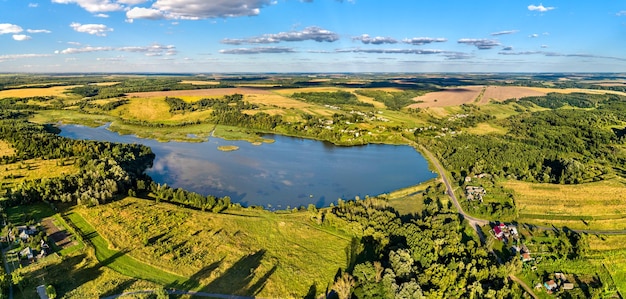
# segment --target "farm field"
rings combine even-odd
[[[193,289],[220,293],[267,297],[302,297],[314,284],[319,293],[330,284],[337,270],[347,266],[345,249],[351,241],[349,237],[322,229],[308,222],[308,213],[276,214],[263,211],[242,211],[242,215],[211,214],[179,208],[174,205],[133,198],[128,198],[109,204],[88,209],[76,209],[83,219],[89,219],[94,228],[109,242],[109,246],[140,261],[168,271],[176,272],[191,279],[184,286]],[[295,282],[292,275],[296,275],[300,278]]]
[[[41,88],[26,88],[18,89],[0,90],[0,99],[5,98],[17,97],[18,98],[30,97],[43,96],[67,96],[66,91],[77,86],[53,86],[55,87]]]
[[[623,191],[625,187],[622,179],[614,179],[605,181],[573,185],[561,185],[532,183],[517,181],[507,181],[502,183],[503,186],[514,190],[516,203],[520,218],[531,223],[546,223],[573,228],[620,230],[626,229],[626,195]]]
[[[126,98],[132,98],[136,97],[138,98],[171,97],[184,97],[188,96],[199,97],[215,97],[227,95],[231,95],[237,93],[245,95],[252,94],[271,94],[271,92],[261,89],[240,87],[238,88],[211,88],[205,89],[183,90],[162,91],[150,92],[144,92],[128,93]]]

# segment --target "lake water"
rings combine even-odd
[[[146,172],[158,183],[165,183],[174,188],[179,187],[206,195],[230,196],[232,201],[246,206],[259,205],[272,209],[305,206],[312,203],[319,207],[326,206],[340,198],[351,199],[357,196],[376,195],[418,184],[437,176],[428,169],[427,161],[411,146],[371,145],[348,147],[341,147],[320,141],[276,135],[268,136],[276,142],[254,145],[245,141],[230,141],[212,137],[208,141],[199,143],[177,142],[161,142],[129,135],[123,135],[107,130],[106,126],[95,128],[76,125],[62,125],[60,135],[68,138],[144,144],[151,147],[156,156],[153,167]],[[240,148],[235,151],[225,152],[217,149],[223,145],[234,145]]]

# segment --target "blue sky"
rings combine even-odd
[[[437,1],[415,0],[76,0],[0,0],[0,72],[174,72],[197,73],[242,72],[626,72],[626,1],[606,0],[558,0],[541,2],[512,0],[482,1],[442,0]]]

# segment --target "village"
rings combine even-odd
[[[497,220],[490,223],[487,229],[490,237],[494,240],[492,247],[497,256],[504,261],[510,261],[514,259],[521,261],[523,271],[536,277],[534,284],[535,291],[543,291],[547,295],[560,297],[561,293],[573,290],[578,286],[574,283],[578,278],[562,272],[553,272],[551,273],[541,269],[541,263],[544,258],[558,258],[558,254],[555,251],[552,242],[547,242],[548,239],[541,235],[551,235],[559,232],[537,230],[533,232],[533,228],[517,223],[507,223]],[[465,196],[468,202],[478,205],[483,204],[488,191],[482,186],[474,185],[469,185],[472,181],[476,182],[479,179],[485,178],[491,176],[488,174],[480,174],[473,177],[466,176],[464,180],[466,184],[464,191]]]
[[[72,236],[67,230],[63,224],[58,223],[58,220],[52,217],[46,217],[42,219],[37,219],[23,214],[18,221],[12,220],[17,223],[6,221],[12,217],[4,217],[0,234],[0,243],[5,262],[4,267],[6,272],[14,282],[13,274],[19,270],[44,261],[47,258],[52,256],[57,257],[62,250],[78,244],[77,242],[72,240]],[[39,281],[36,291],[40,299],[51,299],[55,297],[50,294],[55,294],[54,286],[46,284],[45,277],[34,277],[31,278]],[[18,288],[21,292],[21,285],[17,283]]]

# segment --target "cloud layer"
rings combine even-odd
[[[312,40],[318,42],[333,42],[339,40],[339,35],[335,33],[316,26],[308,27],[300,31],[281,32],[276,34],[265,34],[261,36],[241,39],[224,39],[220,42],[224,44],[236,45],[247,44],[264,44],[284,42],[288,42]]]
[[[539,6],[535,5],[532,4],[528,6],[528,10],[532,11],[547,12],[547,11],[555,9],[555,7],[544,7],[543,4],[537,5]]]
[[[460,39],[456,42],[463,44],[471,45],[475,46],[479,49],[482,50],[491,49],[493,48],[501,45],[497,40],[485,39],[476,39],[462,38],[464,39]]]
[[[106,36],[107,32],[110,32],[114,30],[111,28],[109,28],[105,25],[101,24],[82,24],[74,22],[70,24],[70,27],[74,29],[75,31],[89,34],[99,36]]]

